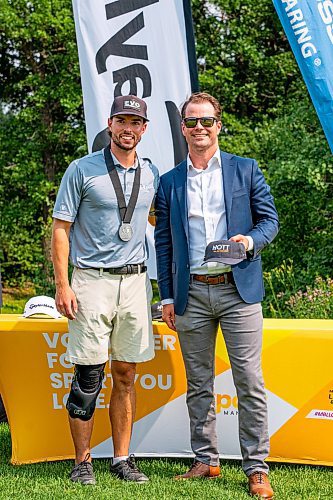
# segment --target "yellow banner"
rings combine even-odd
[[[333,320],[280,320],[266,319],[264,323],[263,366],[268,401],[271,444],[270,460],[323,465],[333,465]],[[74,368],[66,361],[65,354],[68,337],[66,319],[26,318],[16,315],[0,315],[0,390],[10,424],[12,443],[12,463],[17,464],[71,458],[74,454],[65,408]],[[189,422],[186,404],[186,379],[177,335],[162,323],[154,322],[156,356],[154,360],[138,365],[136,381],[137,397],[137,410],[130,452],[140,456],[192,456],[189,440]],[[220,454],[222,458],[239,458],[237,399],[223,337],[220,332],[216,350],[216,374],[215,393]],[[112,382],[110,373],[107,368],[103,387],[97,402],[92,440],[92,457],[111,457],[113,452],[108,410]]]

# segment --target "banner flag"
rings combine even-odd
[[[185,158],[187,151],[186,143],[181,133],[179,107],[193,91],[198,91],[198,80],[190,0],[116,0],[112,1],[98,0],[73,0],[73,6],[79,55],[88,145],[89,151],[96,151],[106,146],[110,141],[107,131],[107,120],[115,96],[133,94],[147,101],[149,123],[147,131],[138,147],[139,156],[148,158],[158,167],[161,174],[169,170]],[[148,223],[147,238],[149,250],[148,268],[149,276],[153,279],[156,275],[155,254],[153,247],[153,227]]]
[[[327,139],[333,153],[333,0],[273,0],[274,4],[306,84]]]
[[[198,83],[190,0],[118,0],[107,3],[103,0],[86,1],[80,0],[73,0],[73,4],[79,56],[88,144],[89,151],[101,149],[110,141],[106,132],[107,122],[114,97],[119,95],[134,94],[146,100],[148,107],[149,127],[139,146],[140,155],[151,159],[158,167],[161,173],[170,169],[186,155],[185,144],[179,130],[180,119],[178,109],[181,104],[193,91],[198,90]]]

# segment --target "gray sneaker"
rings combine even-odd
[[[139,483],[143,483],[149,481],[148,477],[137,468],[134,455],[130,455],[128,459],[121,461],[114,465],[111,460],[110,468],[110,472],[115,475],[119,478],[126,481],[130,481]]]
[[[94,475],[92,463],[88,461],[90,454],[88,453],[85,458],[82,462],[74,466],[71,472],[70,477],[71,481],[80,483],[84,485],[92,485],[96,484],[96,480]]]

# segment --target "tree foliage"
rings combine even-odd
[[[219,139],[222,149],[238,154],[257,158],[272,188],[281,220],[281,230],[276,240],[263,254],[268,279],[266,313],[270,313],[270,305],[288,284],[292,289],[291,294],[314,283],[315,276],[327,276],[331,271],[333,262],[332,231],[332,189],[333,173],[332,156],[287,40],[271,0],[210,0],[192,0],[192,6],[201,89],[219,98],[223,108],[223,128]],[[1,98],[0,119],[0,211],[1,260],[4,268],[4,280],[8,283],[18,283],[23,281],[44,282],[48,280],[50,215],[61,176],[70,161],[86,152],[81,89],[73,15],[70,0],[0,0],[1,48],[0,54]],[[288,277],[293,269],[292,285]]]
[[[27,280],[45,279],[50,280],[49,268],[50,214],[59,180],[68,163],[81,147],[85,148],[82,102],[77,51],[71,3],[65,0],[40,0],[36,1],[10,0],[0,0],[1,46],[0,73],[2,83],[1,94],[0,134],[2,147],[0,152],[1,172],[0,184],[1,188],[1,224],[0,229],[4,279],[8,281]]]
[[[194,0],[192,4],[197,43],[197,53],[200,65],[200,80],[202,88],[208,88],[223,104],[225,112],[247,120],[261,121],[262,114],[274,116],[283,107],[285,102],[294,92],[294,79],[301,81],[297,66],[284,33],[273,6],[271,0],[261,0],[259,4],[254,0],[218,0],[207,2]]]
[[[222,149],[238,154],[257,158],[272,189],[280,217],[281,229],[277,239],[263,252],[264,268],[268,271],[267,280],[272,276],[268,273],[273,269],[274,279],[267,283],[267,297],[264,304],[266,314],[270,314],[270,304],[275,296],[282,292],[287,283],[293,287],[291,293],[314,283],[315,276],[326,276],[331,274],[333,266],[333,252],[331,242],[333,223],[333,165],[332,156],[293,55],[271,0],[263,0],[259,3],[252,0],[212,0],[208,2],[192,1],[201,88],[216,96],[223,105],[221,144]],[[286,279],[285,262],[293,260],[293,284]]]

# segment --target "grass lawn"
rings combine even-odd
[[[36,294],[35,289],[31,286],[24,288],[20,289],[16,288],[3,288],[3,305],[1,311],[2,314],[22,314],[24,310],[24,307],[27,301]]]
[[[97,481],[97,486],[83,486],[71,483],[68,478],[68,473],[73,465],[73,461],[64,461],[18,466],[10,465],[11,446],[9,428],[7,424],[0,424],[0,500],[64,499],[69,498],[77,500],[86,499],[117,499],[128,500],[132,499],[165,500],[191,499],[196,500],[216,500],[220,499],[239,500],[251,498],[247,495],[247,481],[240,468],[240,463],[235,461],[222,461],[222,477],[215,480],[201,480],[177,482],[172,479],[174,475],[187,469],[191,462],[187,460],[163,459],[139,459],[141,469],[150,477],[150,483],[141,485],[124,483],[110,475],[108,471],[108,459],[94,459],[94,465]],[[333,469],[313,466],[282,465],[272,464],[270,477],[275,491],[275,498],[284,500],[299,499],[333,499]]]

